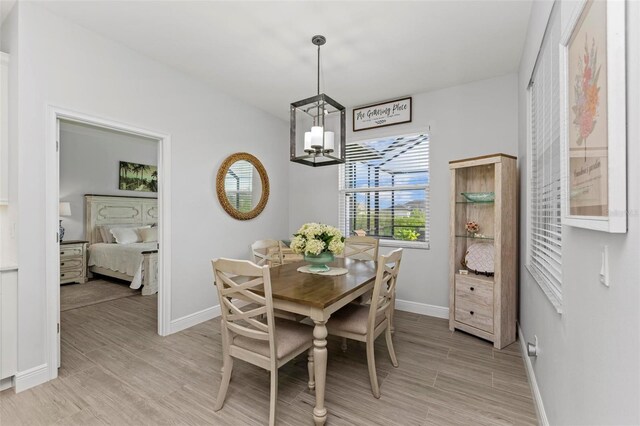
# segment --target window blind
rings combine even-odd
[[[400,245],[428,246],[429,236],[429,136],[425,134],[415,134],[406,136],[394,137],[365,141],[351,142],[346,145],[346,161],[340,168],[339,188],[340,192],[340,225],[345,235],[354,235],[356,231],[363,231],[368,235],[395,242]]]
[[[253,168],[253,165],[246,161],[242,160],[234,163],[229,169],[225,177],[225,191],[230,203],[239,211],[250,211],[252,207]]]
[[[557,308],[561,302],[562,262],[561,244],[562,240],[561,160],[559,78],[559,54],[560,26],[559,17],[554,7],[549,21],[529,87],[530,95],[530,168],[529,245],[528,269]]]

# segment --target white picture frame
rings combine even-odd
[[[626,174],[626,90],[625,65],[626,61],[625,30],[625,1],[595,2],[591,0],[583,0],[577,6],[562,35],[560,46],[560,108],[562,155],[562,181],[563,224],[571,226],[613,233],[627,233]],[[585,98],[578,85],[579,77],[583,78],[583,83],[588,78],[585,64],[589,64],[591,81],[600,79],[599,83],[591,83],[591,90],[595,90],[596,98],[604,101],[594,103],[602,112],[584,118],[576,111],[583,111],[580,95]],[[596,138],[595,146],[588,147],[589,138],[583,134],[590,135],[597,132],[605,137]],[[576,158],[584,154],[584,165],[580,165]],[[580,69],[572,65],[582,66],[583,75],[578,74]],[[599,76],[604,63],[604,77]],[[598,47],[605,47],[605,52],[598,51]],[[601,63],[594,66],[593,58]],[[607,24],[603,30],[600,20]],[[582,51],[577,58],[578,45]],[[581,151],[583,143],[584,153],[576,154]],[[598,39],[599,31],[603,36]],[[594,199],[601,201],[593,204]],[[587,31],[592,28],[592,35]]]
[[[355,132],[395,125],[409,123],[412,121],[412,96],[404,98],[360,107],[352,109],[352,116],[353,132]]]

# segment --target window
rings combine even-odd
[[[405,136],[384,138],[375,140],[351,142],[346,145],[346,163],[340,166],[340,224],[345,235],[353,235],[358,231],[364,231],[367,235],[380,238],[382,244],[421,248],[428,248],[429,236],[429,137],[426,133]]]
[[[529,207],[528,226],[529,246],[527,264],[528,269],[559,312],[561,311],[561,285],[562,277],[561,260],[562,224],[560,115],[559,84],[559,54],[560,24],[558,14],[554,5],[529,86],[529,135],[530,139],[528,188],[529,196]]]

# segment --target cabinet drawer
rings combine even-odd
[[[82,257],[73,257],[69,258],[61,259],[60,263],[60,267],[61,271],[67,270],[70,269],[82,269],[83,265],[82,266],[83,261]]]
[[[485,331],[493,333],[493,309],[489,308],[489,307],[473,303],[468,301],[456,299],[455,308],[455,320]]]
[[[60,257],[63,258],[77,256],[82,256],[83,252],[83,251],[82,247],[75,246],[71,246],[69,247],[61,247],[60,250]]]
[[[65,281],[66,280],[82,278],[83,277],[83,273],[82,269],[77,269],[73,270],[61,271],[60,276],[61,281]]]
[[[456,275],[455,284],[455,290],[456,306],[459,301],[472,303],[485,306],[491,310],[493,310],[493,283],[481,279],[468,277],[460,275]]]

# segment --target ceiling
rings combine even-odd
[[[314,34],[326,35],[327,43],[322,49],[322,67],[321,90],[346,106],[351,107],[456,85],[517,71],[524,42],[532,1],[486,1],[364,2],[286,2],[98,1],[49,1],[40,3],[52,12],[131,48],[147,56],[181,70],[278,117],[288,120],[288,109],[291,102],[314,95],[316,91],[316,49],[310,41]]]

